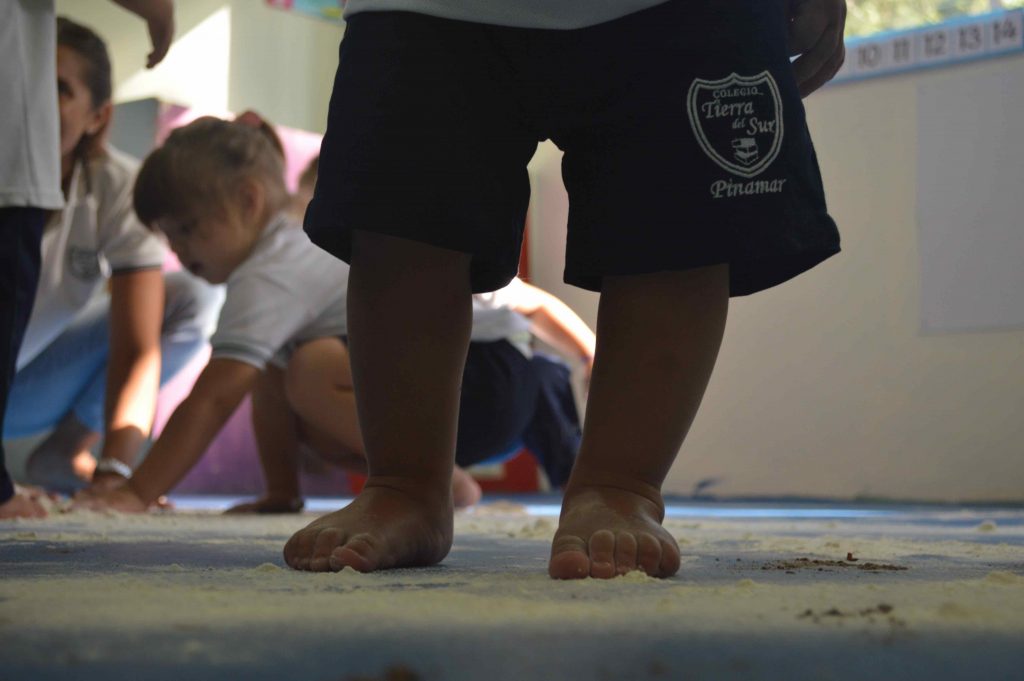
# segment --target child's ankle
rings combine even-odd
[[[585,490],[606,489],[626,492],[640,496],[648,500],[653,504],[663,513],[664,509],[664,503],[660,486],[640,476],[625,475],[621,473],[598,470],[577,466],[573,471],[565,489],[564,498],[570,498],[576,494]]]
[[[404,494],[411,497],[421,503],[429,504],[442,503],[451,503],[451,473],[443,476],[437,475],[410,476],[406,475],[369,475],[363,489],[390,489]]]

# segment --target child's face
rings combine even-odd
[[[224,215],[209,214],[188,218],[164,218],[156,221],[156,227],[166,235],[170,246],[183,266],[193,274],[215,284],[224,283],[230,275],[249,255],[259,236],[260,229],[237,213],[229,212]]]

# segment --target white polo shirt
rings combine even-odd
[[[451,19],[502,26],[548,29],[572,29],[590,26],[620,18],[629,14],[661,4],[668,0],[347,0],[344,11],[346,18],[361,12],[372,11],[404,11]]]
[[[162,238],[146,228],[135,215],[132,200],[133,185],[139,162],[112,147],[104,155],[74,168],[65,208],[52,215],[44,231],[41,248],[41,273],[35,301],[17,363],[18,369],[24,367],[65,330],[94,298],[108,295],[106,284],[113,273],[162,267],[167,251]]]
[[[29,206],[57,210],[64,204],[61,189],[59,120],[56,85],[56,26],[53,0],[3,0],[0,4],[0,162],[0,207]]]

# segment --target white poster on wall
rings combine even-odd
[[[930,79],[919,87],[918,157],[918,207],[921,286],[921,326],[925,332],[949,332],[1024,328],[1024,63],[1019,59],[1009,59],[1001,73],[967,77],[952,71],[947,78]]]

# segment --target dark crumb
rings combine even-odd
[[[900,628],[907,628],[907,622],[890,614],[895,608],[891,605],[882,603],[874,607],[862,610],[858,612],[843,612],[835,607],[817,614],[809,608],[796,617],[800,619],[810,619],[816,624],[820,624],[823,618],[836,618],[841,621],[859,617],[865,618],[869,624],[876,624],[876,615],[887,616],[883,621],[888,623],[893,629]]]
[[[858,559],[853,556],[852,552],[848,552],[847,554],[846,561],[851,562],[856,562]]]
[[[825,571],[825,568],[853,568],[866,571],[904,571],[910,569],[904,566],[889,564],[881,564],[868,562],[855,565],[850,562],[844,561],[810,559],[806,558],[798,558],[793,560],[777,561],[764,564],[766,569],[787,570],[806,569],[815,568],[819,571]]]

